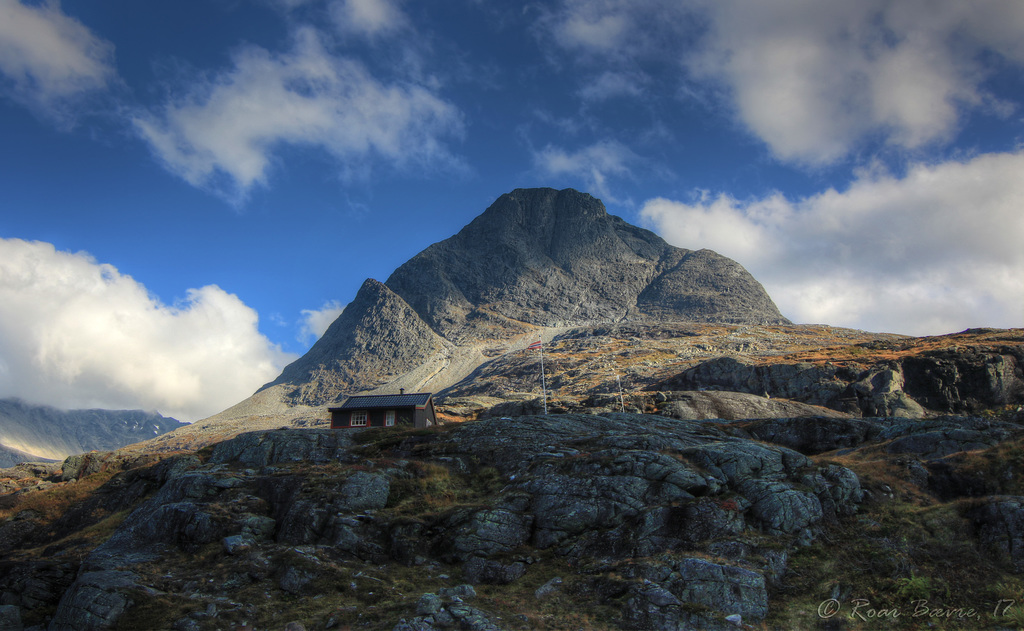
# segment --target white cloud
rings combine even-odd
[[[8,96],[32,109],[38,114],[67,125],[73,118],[72,105],[75,99],[85,94],[106,88],[116,77],[113,61],[113,45],[92,34],[88,28],[62,12],[58,2],[52,1],[36,6],[27,6],[16,0],[0,0],[0,81],[0,85]]]
[[[329,7],[330,15],[341,32],[374,36],[398,31],[408,25],[408,19],[398,6],[391,0],[335,0]]]
[[[950,140],[956,135],[964,112],[981,107],[1005,116],[1012,104],[986,91],[985,82],[1001,59],[1015,65],[1024,64],[1024,3],[1001,0],[865,0],[854,2],[820,2],[816,0],[642,0],[564,0],[556,11],[546,14],[541,23],[563,49],[579,54],[580,62],[594,65],[604,74],[609,62],[681,61],[693,80],[720,88],[736,117],[781,160],[810,165],[828,164],[847,157],[867,139],[879,138],[895,148],[915,150]]]
[[[149,295],[145,287],[111,266],[99,263],[86,254],[56,251],[52,244],[0,238],[0,396],[17,396],[31,401],[69,408],[88,407],[153,409],[182,420],[199,419],[231,406],[277,376],[284,365],[293,358],[269,342],[257,329],[257,314],[234,296],[213,285],[189,290],[186,301],[170,307]]]
[[[687,33],[692,27],[693,8],[677,0],[564,0],[551,10],[542,10],[540,21],[543,30],[558,46],[590,58],[595,56],[620,61],[624,61],[651,54],[655,50],[663,47],[681,33]],[[670,36],[666,42],[664,35]]]
[[[275,149],[284,144],[321,148],[338,161],[342,172],[364,171],[372,158],[378,158],[398,167],[459,168],[459,163],[445,147],[441,137],[461,135],[462,117],[455,107],[420,85],[405,83],[387,84],[372,76],[358,61],[329,55],[312,29],[298,31],[293,51],[278,56],[258,47],[247,47],[235,52],[232,69],[194,86],[190,92],[166,104],[160,115],[144,114],[134,118],[135,128],[169,169],[193,185],[210,188],[234,201],[241,201],[253,186],[265,183]]]
[[[310,339],[318,339],[325,333],[328,328],[341,314],[345,310],[345,305],[341,305],[338,301],[328,301],[319,310],[302,310],[302,320],[300,332],[300,340],[307,344]]]
[[[534,167],[544,176],[571,176],[581,179],[587,188],[607,201],[615,202],[615,198],[610,192],[607,182],[609,176],[630,176],[629,165],[641,159],[627,147],[616,141],[601,141],[571,153],[561,148],[549,145],[533,154]]]
[[[586,101],[600,101],[618,97],[641,97],[644,93],[644,84],[649,79],[640,73],[632,72],[620,72],[606,71],[580,89],[579,94]]]
[[[702,193],[689,202],[655,199],[647,202],[640,213],[671,243],[685,248],[711,248],[742,263],[762,282],[785,315],[799,322],[818,322],[872,330],[912,334],[946,333],[974,326],[1021,327],[1024,286],[1021,282],[1024,254],[1019,238],[1024,232],[1024,153],[984,155],[965,162],[913,166],[902,179],[878,172],[862,172],[846,191],[829,190],[795,202],[778,195],[745,201]]]

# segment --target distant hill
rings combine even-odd
[[[0,399],[0,467],[8,467],[27,460],[61,460],[69,455],[98,450],[111,450],[160,435],[188,424],[158,414],[139,410],[124,411],[94,409],[65,411],[53,407],[30,404],[17,399]]]
[[[502,196],[459,233],[424,250],[397,269],[384,284],[369,278],[342,314],[307,354],[286,368],[278,379],[263,388],[277,388],[282,398],[293,405],[320,406],[359,391],[440,389],[454,385],[491,357],[515,350],[539,335],[547,339],[569,328],[600,323],[639,322],[691,322],[744,324],[789,324],[760,284],[739,264],[708,249],[694,251],[671,246],[658,236],[607,213],[599,199],[571,189],[519,189]]]

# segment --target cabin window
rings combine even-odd
[[[355,411],[351,413],[350,422],[350,426],[367,426],[367,411]]]
[[[395,426],[395,415],[396,414],[394,410],[389,410],[385,412],[385,426]]]

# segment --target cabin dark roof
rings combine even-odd
[[[410,407],[425,406],[432,393],[415,393],[413,394],[385,395],[369,395],[351,396],[340,406],[329,410],[370,409]]]

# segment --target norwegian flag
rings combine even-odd
[[[538,340],[527,347],[527,350],[533,350],[542,348],[542,341]]]

